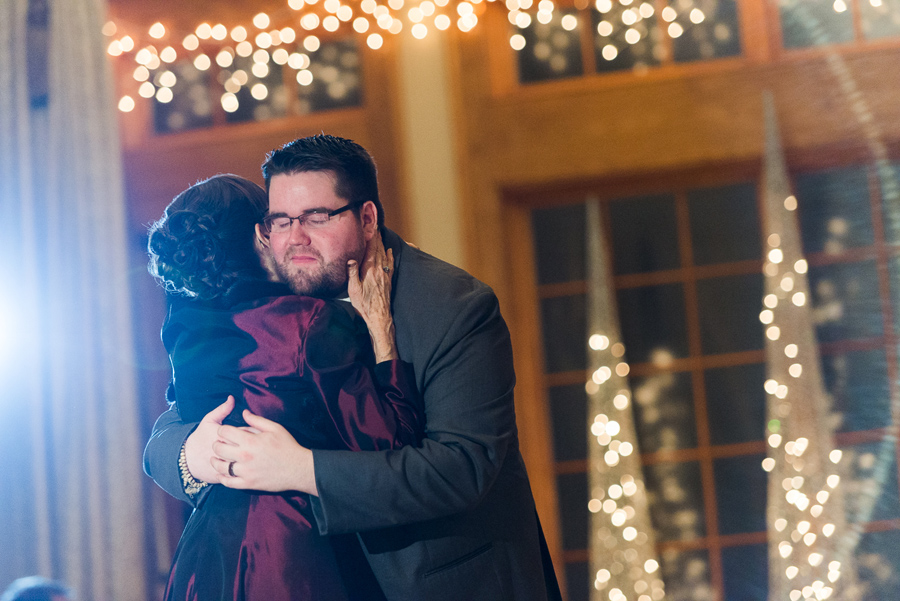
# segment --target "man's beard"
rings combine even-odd
[[[348,277],[347,263],[350,259],[361,261],[364,248],[360,244],[358,248],[348,249],[336,260],[321,266],[317,265],[314,271],[302,269],[292,264],[291,259],[293,255],[301,252],[307,255],[314,255],[321,260],[321,255],[312,248],[293,248],[288,250],[281,260],[275,261],[275,270],[280,281],[288,285],[294,294],[319,298],[340,298],[346,296]]]

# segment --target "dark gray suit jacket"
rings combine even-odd
[[[388,599],[399,601],[540,601],[559,598],[559,591],[536,516],[531,489],[518,446],[513,397],[515,379],[509,334],[493,290],[463,271],[406,245],[395,233],[384,230],[385,246],[394,250],[395,268],[392,306],[400,357],[414,366],[417,386],[423,392],[427,434],[421,446],[383,452],[313,451],[319,498],[313,498],[313,508],[322,534],[360,533],[368,559]],[[195,503],[183,493],[177,467],[177,452],[196,424],[183,424],[173,408],[160,416],[144,454],[145,471],[173,496]]]

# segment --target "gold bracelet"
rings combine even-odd
[[[178,462],[184,491],[187,495],[192,497],[205,487],[209,485],[207,482],[196,480],[190,472],[187,465],[185,443],[181,448]]]

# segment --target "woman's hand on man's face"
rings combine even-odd
[[[381,235],[376,235],[368,242],[361,270],[356,261],[348,261],[348,293],[352,305],[364,320],[369,328],[377,362],[393,359],[397,358],[393,321],[391,312],[390,299],[394,266],[392,249],[385,251]]]

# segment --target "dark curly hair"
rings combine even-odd
[[[241,279],[266,278],[254,247],[254,225],[262,219],[267,209],[266,192],[257,184],[236,175],[225,174],[211,177],[192,186],[175,197],[167,207],[163,216],[149,228],[148,250],[150,255],[148,268],[151,274],[162,282],[168,292],[181,294],[202,299],[213,299],[225,294]]]

